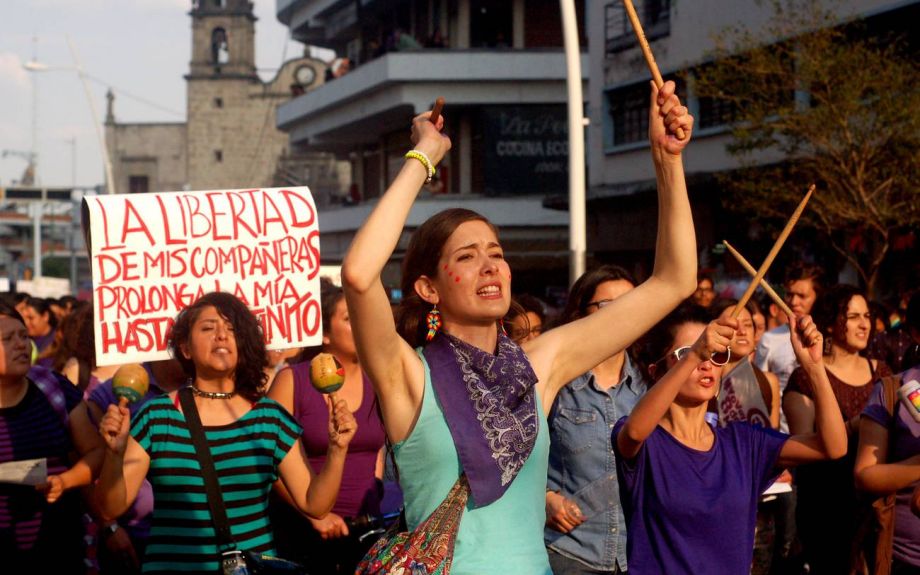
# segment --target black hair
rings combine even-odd
[[[21,323],[25,326],[25,322],[20,313],[15,308],[15,306],[5,301],[0,301],[0,317],[8,317],[17,321]]]
[[[560,324],[564,324],[578,319],[587,315],[587,307],[593,297],[598,286],[609,281],[625,280],[636,287],[637,282],[634,276],[624,268],[616,265],[605,264],[586,272],[576,280],[572,287],[565,307],[561,316]]]
[[[183,355],[180,347],[188,342],[193,325],[202,311],[209,306],[215,307],[220,316],[232,324],[237,349],[238,361],[234,374],[235,392],[254,403],[264,396],[268,377],[264,371],[267,366],[266,348],[261,327],[257,319],[243,302],[233,295],[225,292],[212,292],[203,296],[190,306],[180,311],[168,335],[168,346],[172,356],[179,361],[186,375],[194,379],[196,375],[194,362]]]
[[[813,318],[817,328],[824,336],[826,341],[832,341],[836,338],[831,333],[831,327],[837,338],[842,338],[846,328],[847,312],[850,301],[857,296],[861,297],[868,303],[868,299],[864,291],[855,286],[846,284],[838,284],[826,290],[817,300],[813,309]],[[874,317],[871,317],[868,341],[871,342],[875,332]]]
[[[24,300],[26,306],[31,307],[40,315],[48,314],[48,322],[51,328],[53,329],[57,327],[57,318],[51,309],[49,302],[45,298],[29,297]]]
[[[648,368],[663,357],[673,344],[675,336],[680,326],[689,323],[697,323],[705,325],[711,321],[709,310],[691,302],[684,302],[665,317],[646,334],[639,343],[638,362],[643,373],[648,374]]]

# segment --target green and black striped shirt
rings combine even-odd
[[[170,397],[162,396],[147,403],[135,417],[130,433],[151,458],[147,477],[154,489],[154,507],[153,522],[143,564],[143,573],[182,572],[218,573],[219,565],[215,532],[207,501],[204,483],[185,419]],[[269,493],[278,475],[278,466],[301,434],[301,427],[280,404],[264,397],[247,413],[231,424],[204,428],[216,469],[233,536],[239,549],[273,554],[273,541],[268,512]]]

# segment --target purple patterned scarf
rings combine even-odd
[[[499,334],[496,355],[490,354],[441,331],[423,351],[431,372],[432,386],[442,409],[463,469],[469,480],[474,507],[483,507],[500,498],[523,466],[534,447],[539,427],[534,387],[538,379],[522,349],[504,334]]]

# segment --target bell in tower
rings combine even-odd
[[[257,79],[255,63],[254,26],[256,20],[253,3],[248,0],[193,0],[190,15],[192,19],[192,56],[188,79],[214,78],[219,77]]]

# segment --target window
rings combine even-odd
[[[215,149],[214,154],[215,161],[219,163],[223,161],[223,155],[222,150],[216,150]]]
[[[635,35],[623,4],[619,0],[615,0],[605,6],[605,45],[607,54],[618,52],[637,45]],[[670,0],[635,0],[634,5],[640,20],[647,40],[650,41],[670,35]]]
[[[648,107],[649,89],[647,85],[643,83],[610,92],[607,95],[612,126],[612,145],[616,146],[641,141],[647,138],[648,128]]]
[[[129,176],[129,193],[147,193],[149,190],[149,180],[148,176]]]
[[[649,86],[646,81],[606,92],[609,115],[605,120],[608,124],[609,129],[606,143],[608,147],[646,141],[648,137],[649,93]],[[686,89],[684,80],[676,79],[677,93],[682,102],[686,102]]]
[[[217,27],[212,32],[211,49],[212,63],[216,65],[221,64],[225,64],[229,62],[229,50],[228,37],[224,28]]]
[[[217,108],[223,108],[223,100],[221,97],[217,97],[215,98],[214,99],[214,106]]]

